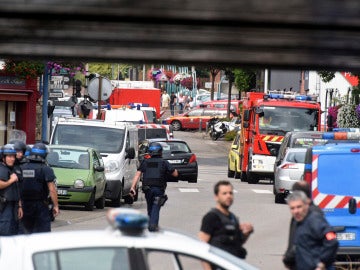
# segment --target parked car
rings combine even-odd
[[[99,209],[103,209],[105,205],[105,194],[106,180],[104,170],[104,163],[99,152],[92,148],[79,146],[55,145],[49,145],[49,153],[47,156],[47,163],[53,168],[57,181],[57,189],[59,204],[63,205],[67,204],[80,205],[84,205],[86,210],[93,211],[94,205]]]
[[[169,161],[172,166],[178,170],[179,176],[175,178],[169,177],[168,181],[187,181],[191,183],[196,183],[198,175],[198,165],[196,156],[185,141],[177,139],[176,140],[156,139],[147,139],[139,143],[139,160],[142,161],[148,154],[148,148],[151,143],[156,142],[160,143],[163,149],[163,158]]]
[[[303,180],[305,161],[306,148],[289,148],[281,164],[275,168],[274,189],[275,203],[282,203],[286,197],[291,191],[293,185],[296,181]]]
[[[213,265],[214,269],[231,270],[256,270],[256,268],[250,265],[243,260],[193,237],[168,230],[162,230],[158,232],[147,232],[148,217],[137,210],[122,208],[115,208],[108,211],[107,216],[110,226],[105,230],[60,231],[27,235],[19,235],[0,238],[0,269],[23,270],[74,270],[116,270],[125,269],[130,270],[149,269],[167,269],[171,270],[180,269],[188,270],[193,269],[203,269],[203,261]]]
[[[199,129],[200,127],[204,130],[206,129],[207,123],[210,119],[214,117],[225,118],[227,113],[227,109],[211,108],[196,108],[181,114],[164,119],[168,123],[166,124],[172,125],[174,130],[177,131],[185,129]]]
[[[220,100],[206,101],[199,105],[197,106],[199,107],[216,108],[227,109],[228,104],[228,100],[226,99],[227,100],[223,99],[225,100]],[[240,100],[230,100],[230,110],[234,112],[238,115],[240,115],[240,106],[238,105],[242,104],[242,101]]]

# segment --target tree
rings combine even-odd
[[[317,72],[319,75],[322,81],[326,83],[330,82],[334,77],[335,79],[335,72],[329,71],[317,71]]]
[[[212,101],[214,99],[215,85],[215,79],[217,75],[221,70],[219,67],[214,67],[214,66],[209,68],[209,71],[211,75],[211,88],[210,97]]]
[[[235,75],[234,81],[235,85],[239,90],[239,96],[241,96],[241,92],[245,92],[250,91],[250,90],[255,88],[256,86],[256,73],[254,70],[244,69],[234,69],[234,77]]]
[[[102,63],[89,63],[89,72],[92,73],[96,73],[109,79],[117,79],[119,75],[118,72],[122,74],[123,78],[128,76],[128,71],[130,67],[133,67],[131,65],[127,64],[122,64]]]

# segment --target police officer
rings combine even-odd
[[[142,190],[144,191],[147,204],[147,210],[149,218],[149,231],[157,231],[158,229],[160,207],[164,204],[168,197],[165,194],[166,184],[166,177],[171,174],[173,177],[177,177],[178,173],[176,169],[172,168],[167,160],[162,159],[162,147],[160,143],[152,143],[149,145],[148,152],[151,157],[142,161],[133,179],[132,184],[130,191],[133,196],[136,195],[136,185],[143,173],[143,177]]]
[[[55,176],[53,170],[46,163],[45,159],[48,152],[44,143],[36,143],[31,150],[30,156],[28,157],[29,161],[22,166],[23,178],[23,187],[22,194],[24,215],[23,222],[25,233],[42,232],[47,232],[51,231],[51,218],[49,214],[48,204],[48,199],[49,193],[54,205],[53,211],[53,215],[56,216],[59,214],[59,209],[55,181]]]
[[[18,182],[18,177],[14,170],[14,168],[16,157],[16,151],[13,144],[6,144],[2,149],[2,162],[0,162],[0,235],[5,235],[5,236],[18,234],[19,228],[19,219],[21,219],[23,215],[22,204],[20,197]]]
[[[9,142],[12,144],[13,144],[16,151],[16,160],[15,164],[21,165],[22,164],[27,162],[27,160],[25,156],[25,153],[27,149],[27,146],[23,141],[19,140],[14,140]]]

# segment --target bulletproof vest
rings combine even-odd
[[[22,198],[25,200],[43,200],[47,199],[48,195],[48,188],[45,179],[46,178],[44,174],[43,167],[47,165],[42,162],[31,161],[22,165],[23,180],[22,189]]]
[[[227,251],[232,254],[241,258],[245,258],[246,254],[246,250],[242,246],[243,240],[243,236],[241,231],[239,227],[239,222],[235,216],[231,212],[229,217],[220,212],[218,209],[215,208],[210,211],[214,213],[220,218],[222,224],[221,228],[214,233],[211,237],[209,243],[219,248]]]
[[[20,197],[19,188],[19,183],[17,182],[14,183],[4,189],[0,189],[0,195],[4,197],[9,201],[18,201]],[[1,161],[0,166],[0,179],[6,182],[7,181],[9,180],[11,174],[14,173],[14,168],[11,168],[7,166],[3,163]]]
[[[143,185],[147,186],[151,186],[166,187],[166,169],[163,158],[154,157],[156,158],[152,158],[144,160],[145,163],[146,161],[145,171],[143,175]]]

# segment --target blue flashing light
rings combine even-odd
[[[327,132],[323,133],[322,139],[323,138],[324,139],[328,139],[329,141],[329,139],[333,140],[335,135],[334,134],[336,133],[332,132]]]
[[[273,99],[283,99],[284,97],[284,95],[282,94],[276,94],[272,93],[268,95],[270,96],[269,97]]]
[[[167,121],[166,120],[162,120],[162,124],[167,124]]]
[[[139,124],[143,124],[143,120],[141,120],[143,119],[139,120]]]
[[[333,128],[333,131],[336,132],[360,132],[360,129],[358,128]]]
[[[140,110],[141,106],[140,104],[137,104],[136,109],[139,110]]]
[[[111,110],[111,104],[107,103],[106,108],[108,109],[106,110]]]
[[[295,100],[306,101],[311,101],[311,97],[310,96],[302,95],[296,95],[295,98]]]
[[[143,214],[138,210],[122,208],[114,208],[109,210],[107,214],[107,218],[109,222],[113,227],[113,228],[118,229],[122,232],[126,233],[135,234],[142,233],[148,226],[148,220],[149,220],[148,216]]]
[[[305,170],[309,171],[310,170],[311,172],[312,168],[312,165],[310,164],[305,164],[304,167]]]

